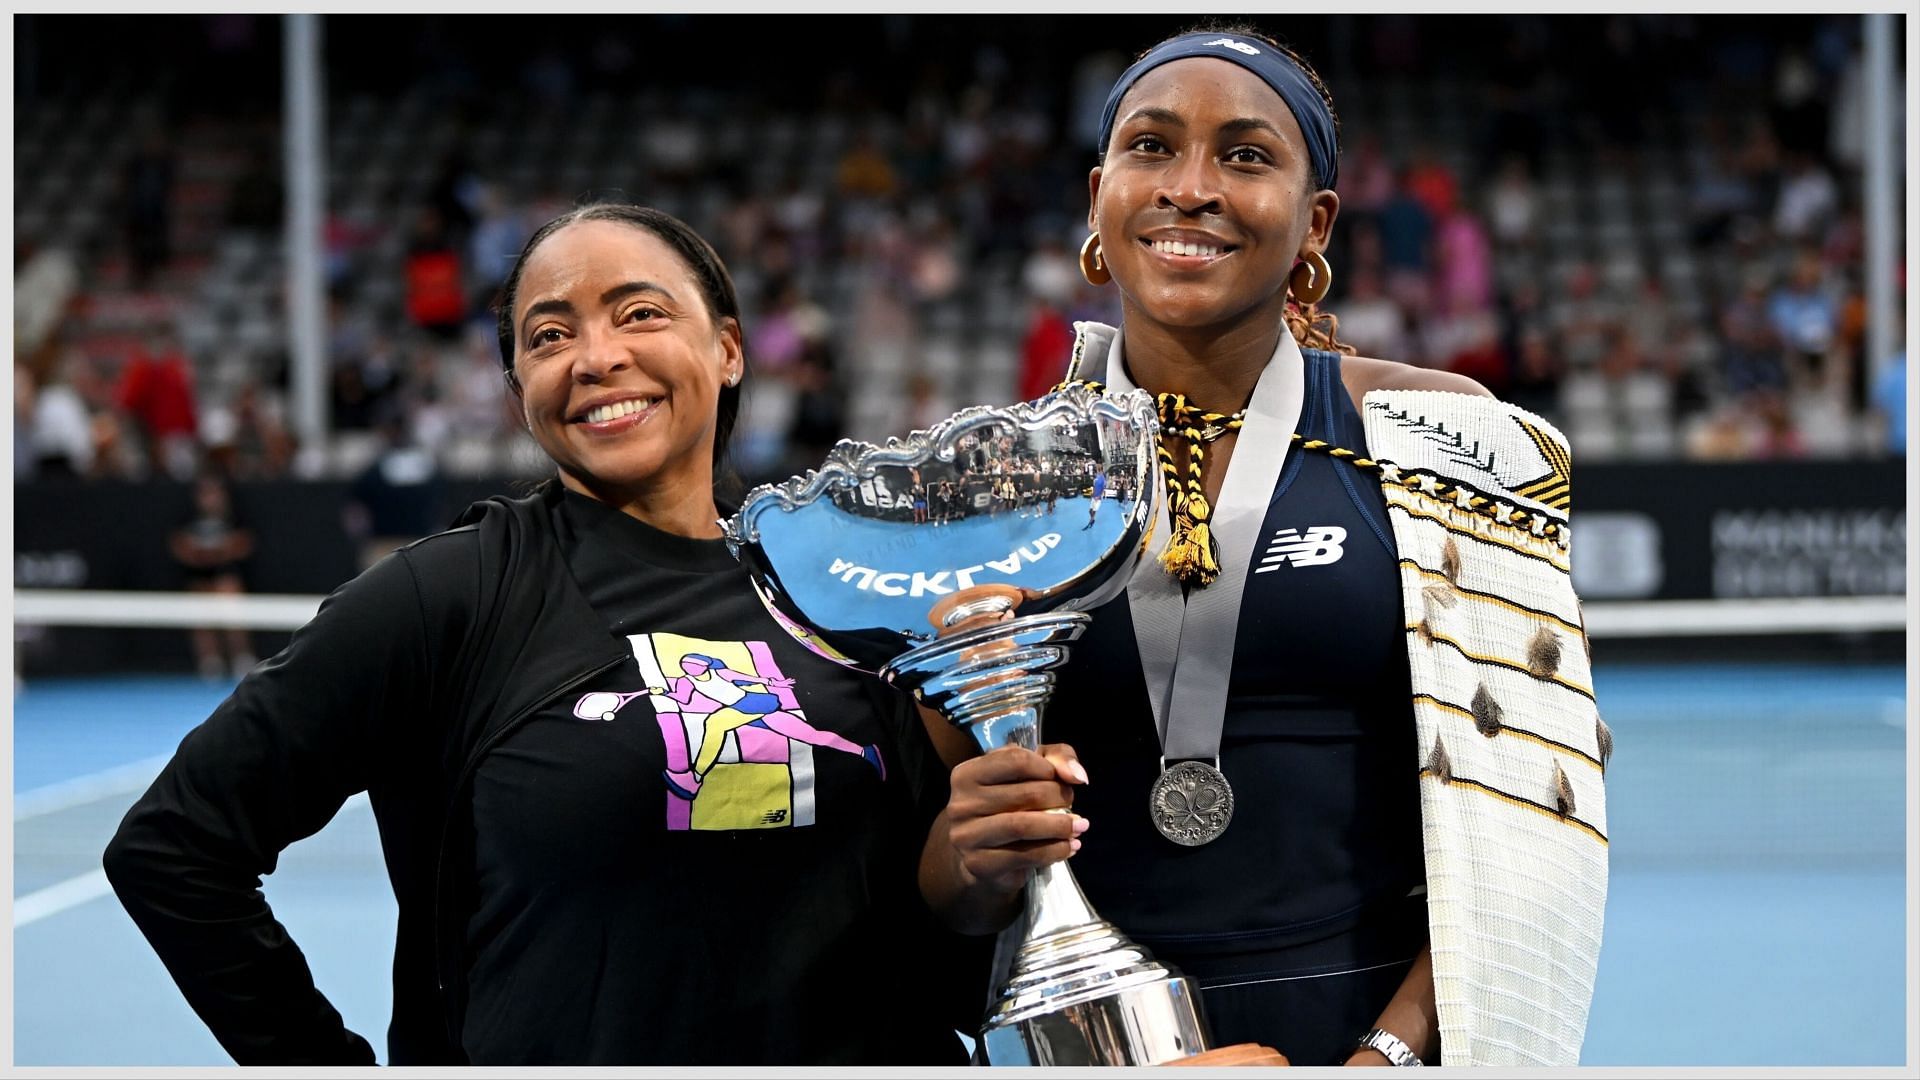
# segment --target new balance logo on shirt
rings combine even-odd
[[[1264,573],[1273,571],[1288,563],[1300,567],[1329,564],[1338,561],[1344,553],[1342,545],[1347,536],[1347,530],[1340,526],[1309,526],[1304,531],[1293,528],[1285,528],[1277,531],[1254,573]]]

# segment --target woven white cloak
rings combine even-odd
[[[1419,770],[1435,991],[1445,1065],[1577,1065],[1594,984],[1608,880],[1604,771],[1612,743],[1595,705],[1589,652],[1569,569],[1570,450],[1564,437],[1542,418],[1491,398],[1437,391],[1376,391],[1365,395],[1362,412],[1370,457],[1378,463],[1399,559],[1418,752],[1409,763]]]

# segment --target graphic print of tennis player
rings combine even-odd
[[[792,690],[795,682],[776,673],[770,677],[736,671],[715,657],[692,652],[680,660],[686,675],[671,681],[666,695],[692,710],[700,697],[720,706],[706,715],[704,735],[689,772],[668,775],[669,786],[690,799],[698,792],[700,782],[718,758],[727,734],[753,723],[778,734],[813,746],[830,748],[865,758],[884,778],[885,770],[876,746],[861,747],[836,734],[819,730],[806,721]]]
[[[811,747],[830,749],[861,757],[884,779],[887,771],[877,744],[864,746],[809,723],[794,692],[794,680],[783,676],[765,642],[709,642],[658,633],[631,637],[648,689],[634,693],[599,692],[583,696],[573,711],[579,718],[608,720],[633,697],[652,695],[665,747],[669,829],[735,828],[801,825],[812,823],[813,778]],[[728,782],[698,805],[717,765],[730,774]]]

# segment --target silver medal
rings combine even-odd
[[[1204,762],[1187,760],[1164,769],[1150,791],[1150,814],[1156,830],[1174,843],[1190,847],[1207,844],[1223,834],[1232,816],[1234,805],[1231,787],[1219,769]]]

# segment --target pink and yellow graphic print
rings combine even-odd
[[[666,821],[668,830],[727,830],[798,827],[815,823],[815,748],[861,756],[884,778],[886,768],[876,745],[863,746],[811,725],[800,705],[793,680],[784,676],[765,641],[718,642],[666,633],[631,635],[629,639],[655,711],[665,749]]]

